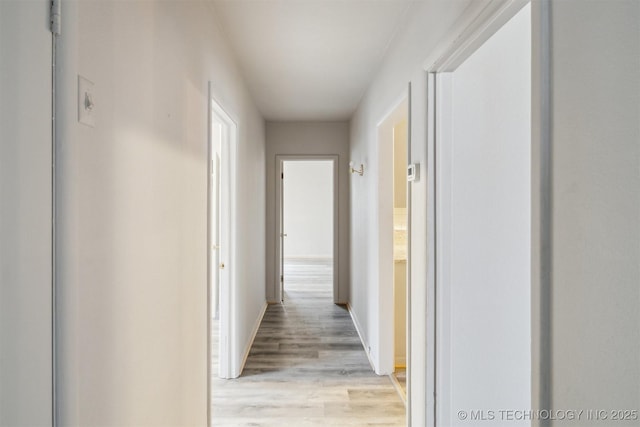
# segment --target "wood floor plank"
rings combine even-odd
[[[289,260],[285,265],[285,304],[269,305],[240,378],[230,380],[212,378],[212,422],[215,427],[238,426],[268,427],[275,426],[406,426],[405,407],[388,376],[376,376],[372,370],[346,307],[332,304],[332,266],[325,261]]]

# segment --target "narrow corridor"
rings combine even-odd
[[[212,379],[212,407],[213,426],[371,426],[405,426],[405,408],[389,377],[376,375],[370,366],[350,316],[345,307],[333,304],[329,268],[319,263],[297,263],[285,269],[293,283],[287,283],[285,290],[285,304],[269,305],[241,377],[233,380]]]

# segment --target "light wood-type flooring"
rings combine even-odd
[[[269,305],[240,378],[230,380],[212,378],[212,426],[405,426],[405,407],[389,377],[376,375],[371,368],[347,309],[332,303],[331,266],[323,262],[293,261],[285,265],[285,303]]]

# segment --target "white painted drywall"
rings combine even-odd
[[[58,187],[58,270],[60,315],[58,365],[59,425],[155,426],[160,425],[205,425],[207,416],[207,185],[208,83],[213,82],[213,95],[238,124],[239,137],[237,157],[242,173],[237,174],[237,286],[232,297],[237,305],[235,353],[242,357],[264,303],[264,123],[245,88],[210,6],[205,2],[90,2],[63,2],[63,34],[61,38],[59,94],[61,118]],[[78,73],[95,83],[96,126],[92,128],[76,123],[76,83]]]
[[[223,24],[259,107],[268,121],[344,121],[348,120],[379,65],[385,48],[394,35],[412,0],[375,1],[239,1],[213,0],[217,14],[221,17]]]
[[[51,116],[52,87],[51,82],[52,36],[48,28],[50,2],[42,0],[26,2],[9,0],[0,2],[0,426],[52,426],[52,207],[52,139]]]
[[[584,2],[570,0],[551,3],[551,44],[552,130],[551,134],[552,154],[553,223],[551,315],[551,347],[542,351],[551,351],[551,403],[554,408],[579,408],[587,410],[632,410],[640,407],[640,253],[640,3],[634,0]],[[608,426],[617,424],[640,425],[638,419],[625,422],[613,421],[609,412],[606,420],[588,421],[589,425]],[[552,425],[586,425],[584,420],[574,423],[556,422]]]
[[[351,159],[370,165],[363,179],[351,178],[351,242],[358,242],[351,249],[352,272],[350,277],[351,287],[349,299],[366,346],[376,353],[380,350],[377,340],[377,307],[373,295],[378,291],[373,286],[378,271],[378,255],[374,245],[378,235],[378,225],[372,214],[378,207],[377,172],[371,165],[378,164],[379,156],[376,144],[377,126],[407,90],[408,82],[412,84],[410,139],[411,162],[420,164],[424,172],[427,160],[426,103],[426,76],[421,64],[429,55],[440,39],[471,2],[467,1],[446,2],[422,1],[414,4],[394,41],[390,44],[378,74],[363,97],[351,121]],[[423,179],[410,185],[411,213],[411,257],[409,274],[411,301],[411,375],[416,377],[416,382],[409,381],[410,395],[409,405],[413,408],[411,423],[416,426],[427,425],[427,399],[433,399],[426,394],[425,387],[427,373],[426,360],[426,303],[427,273],[426,269],[427,251],[427,181]]]
[[[531,400],[531,327],[530,319],[531,259],[531,15],[529,6],[525,6],[474,53],[448,78],[450,89],[443,83],[439,98],[446,98],[437,112],[443,119],[438,126],[451,128],[442,132],[436,148],[446,160],[437,164],[438,186],[446,191],[447,206],[439,211],[438,239],[440,244],[437,256],[444,271],[438,287],[448,291],[448,301],[438,309],[438,322],[447,336],[439,340],[440,369],[449,370],[444,380],[438,384],[439,405],[451,412],[438,414],[442,425],[463,426],[474,420],[473,411],[483,411],[484,418],[491,418],[491,425],[531,425],[529,420],[508,420],[499,410],[529,408]],[[459,411],[468,415],[469,419],[458,417]]]
[[[280,185],[275,179],[278,169],[276,155],[337,155],[338,181],[338,291],[334,298],[334,302],[345,303],[349,300],[349,274],[350,269],[349,250],[349,166],[349,124],[345,122],[266,122],[266,129],[266,283],[266,294],[268,302],[276,302],[279,283],[275,279],[275,268],[279,255],[275,252],[276,244],[275,238],[276,228],[276,185]]]
[[[306,258],[333,259],[333,215],[333,161],[307,161],[284,161],[284,231],[287,235],[284,246],[284,258]]]

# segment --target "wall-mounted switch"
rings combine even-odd
[[[96,107],[95,109],[94,83],[81,76],[78,76],[78,121],[91,127],[95,127],[95,123]]]

